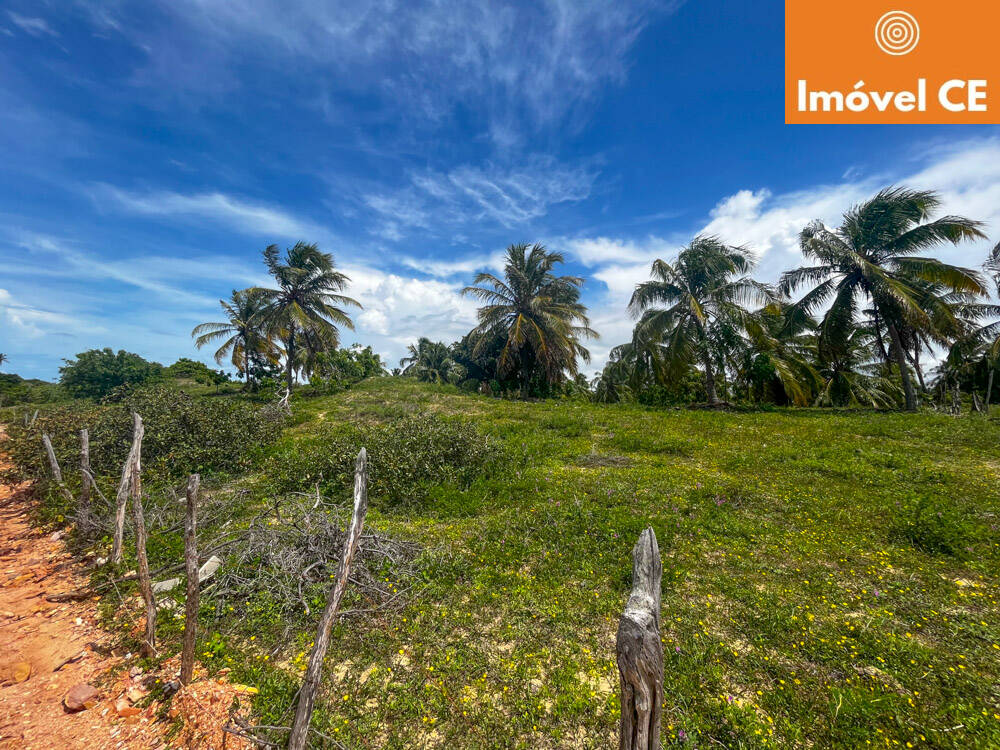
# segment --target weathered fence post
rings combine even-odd
[[[51,472],[55,480],[59,485],[63,485],[63,480],[61,470],[54,452],[50,437],[47,433],[43,433],[42,438],[43,443],[47,456]]]
[[[90,504],[91,488],[92,483],[90,462],[89,445],[89,432],[87,428],[80,429],[81,452],[80,457],[80,465],[82,477],[81,484],[81,492],[79,500],[79,504],[82,509],[88,508]]]
[[[146,548],[147,540],[142,499],[140,450],[135,456],[132,465],[130,486],[136,536],[137,572],[141,592],[146,605],[146,636],[145,645],[148,655],[155,654],[156,601],[153,593]],[[141,417],[137,413],[133,413],[134,431],[134,445],[141,445],[144,428]]]
[[[324,659],[328,648],[332,625],[336,619],[349,576],[351,563],[356,552],[362,531],[367,507],[367,452],[363,447],[356,459],[353,513],[334,585],[329,594],[326,606],[322,615],[299,697],[288,745],[289,750],[305,750],[316,693],[321,679]]]
[[[116,498],[116,509],[115,530],[111,558],[112,564],[117,564],[121,562],[126,506],[132,485],[139,482],[139,469],[141,453],[141,445],[144,431],[142,425],[141,419],[137,414],[133,414],[134,431],[132,444],[124,466]]]
[[[185,604],[185,628],[183,640],[180,677],[181,684],[186,685],[190,683],[193,673],[194,657],[199,599],[199,575],[196,539],[196,518],[200,478],[198,474],[192,474],[188,480],[186,496],[185,537],[186,597]]]
[[[633,586],[617,631],[617,662],[620,676],[621,715],[620,750],[659,750],[663,692],[663,653],[660,632],[660,617],[662,564],[655,534],[651,527],[642,532],[633,550]]]

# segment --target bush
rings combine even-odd
[[[68,394],[57,384],[35,379],[24,379],[15,374],[0,373],[0,407],[21,404],[37,404],[57,402],[68,398]]]
[[[48,471],[41,445],[41,432],[48,432],[52,438],[57,455],[66,475],[75,475],[79,457],[79,429],[89,428],[92,469],[96,475],[118,476],[132,441],[132,411],[143,417],[145,429],[142,457],[144,479],[179,478],[190,473],[235,473],[249,469],[256,451],[277,437],[283,424],[272,410],[262,410],[246,401],[199,398],[160,385],[139,389],[123,387],[116,390],[99,406],[70,405],[43,412],[32,429],[16,423],[10,425],[8,449],[21,477],[28,478],[46,476]]]
[[[189,358],[181,358],[165,369],[165,374],[174,378],[185,378],[201,384],[217,386],[230,381],[229,375],[223,370],[214,371],[203,363]]]
[[[148,361],[136,354],[120,350],[115,354],[109,347],[100,350],[94,349],[80,353],[75,360],[64,360],[66,364],[60,368],[60,383],[70,395],[79,398],[102,398],[118,387],[125,385],[137,386],[155,381],[162,376],[163,367],[158,363]]]
[[[265,473],[279,492],[312,490],[318,482],[330,496],[341,496],[351,490],[356,456],[363,445],[369,456],[369,494],[390,504],[422,499],[427,485],[452,482],[460,486],[468,486],[476,477],[491,473],[500,462],[502,452],[496,440],[481,434],[471,424],[430,416],[420,416],[382,424],[344,428],[310,440],[286,444],[273,455]]]

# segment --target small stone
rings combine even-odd
[[[13,682],[18,683],[22,683],[29,679],[32,672],[31,664],[27,662],[19,662],[13,665],[11,673]]]
[[[221,566],[223,562],[222,559],[217,556],[213,555],[203,564],[199,570],[198,574],[199,584],[212,577]]]
[[[132,705],[124,697],[118,699],[115,704],[115,709],[119,717],[123,717],[134,716],[141,713],[141,709]]]
[[[131,688],[127,691],[126,696],[131,703],[136,703],[140,701],[145,697],[146,693],[138,688]]]
[[[91,708],[96,704],[100,693],[96,687],[86,683],[79,683],[68,690],[64,697],[63,702],[66,709],[72,712],[80,711]]]
[[[180,584],[181,580],[180,578],[172,578],[156,582],[152,584],[152,590],[154,594],[163,593],[171,590]]]

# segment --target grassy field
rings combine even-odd
[[[451,484],[429,486],[418,501],[373,507],[371,527],[421,544],[420,575],[405,609],[368,623],[348,622],[337,628],[327,678],[331,691],[319,727],[350,747],[605,748],[612,745],[619,716],[613,634],[630,585],[630,550],[642,527],[653,526],[663,554],[663,634],[666,658],[665,745],[709,747],[1000,747],[1000,619],[998,615],[998,423],[982,419],[797,410],[741,413],[667,411],[558,402],[520,403],[463,395],[450,389],[388,379],[367,382],[341,395],[300,402],[282,449],[307,446],[316,434],[343,426],[434,413],[470,420],[510,451],[506,467],[461,489]],[[246,677],[264,683],[259,705],[277,707],[287,700],[288,681],[245,667]]]
[[[297,400],[293,424],[261,460],[260,472],[234,481],[243,493],[227,514],[236,521],[265,507],[290,483],[308,488],[314,479],[304,466],[346,440],[352,452],[359,425],[373,441],[388,440],[409,417],[431,414],[472,424],[498,456],[476,476],[423,481],[405,498],[373,495],[368,527],[420,547],[407,571],[386,566],[383,585],[406,605],[340,621],[334,633],[325,682],[329,692],[314,721],[319,730],[350,748],[605,748],[617,745],[618,702],[613,639],[630,584],[631,548],[643,527],[653,526],[663,555],[663,630],[665,665],[664,745],[668,747],[908,747],[977,748],[1000,747],[1000,537],[997,530],[1000,421],[971,417],[782,410],[733,413],[560,402],[508,402],[399,379],[366,381],[339,395]],[[261,600],[221,609],[208,591],[202,657],[211,667],[231,666],[235,679],[259,687],[256,705],[261,723],[286,724],[318,615],[277,622]],[[177,534],[152,549],[154,565],[179,551]],[[179,623],[167,620],[162,636],[178,635]],[[372,459],[373,479],[388,470]],[[348,482],[327,476],[324,487]],[[365,607],[355,594],[348,606]]]

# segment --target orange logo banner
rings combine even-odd
[[[952,123],[997,124],[1000,120],[1000,0],[840,0],[830,3],[813,0],[785,0],[785,123],[887,123]]]

